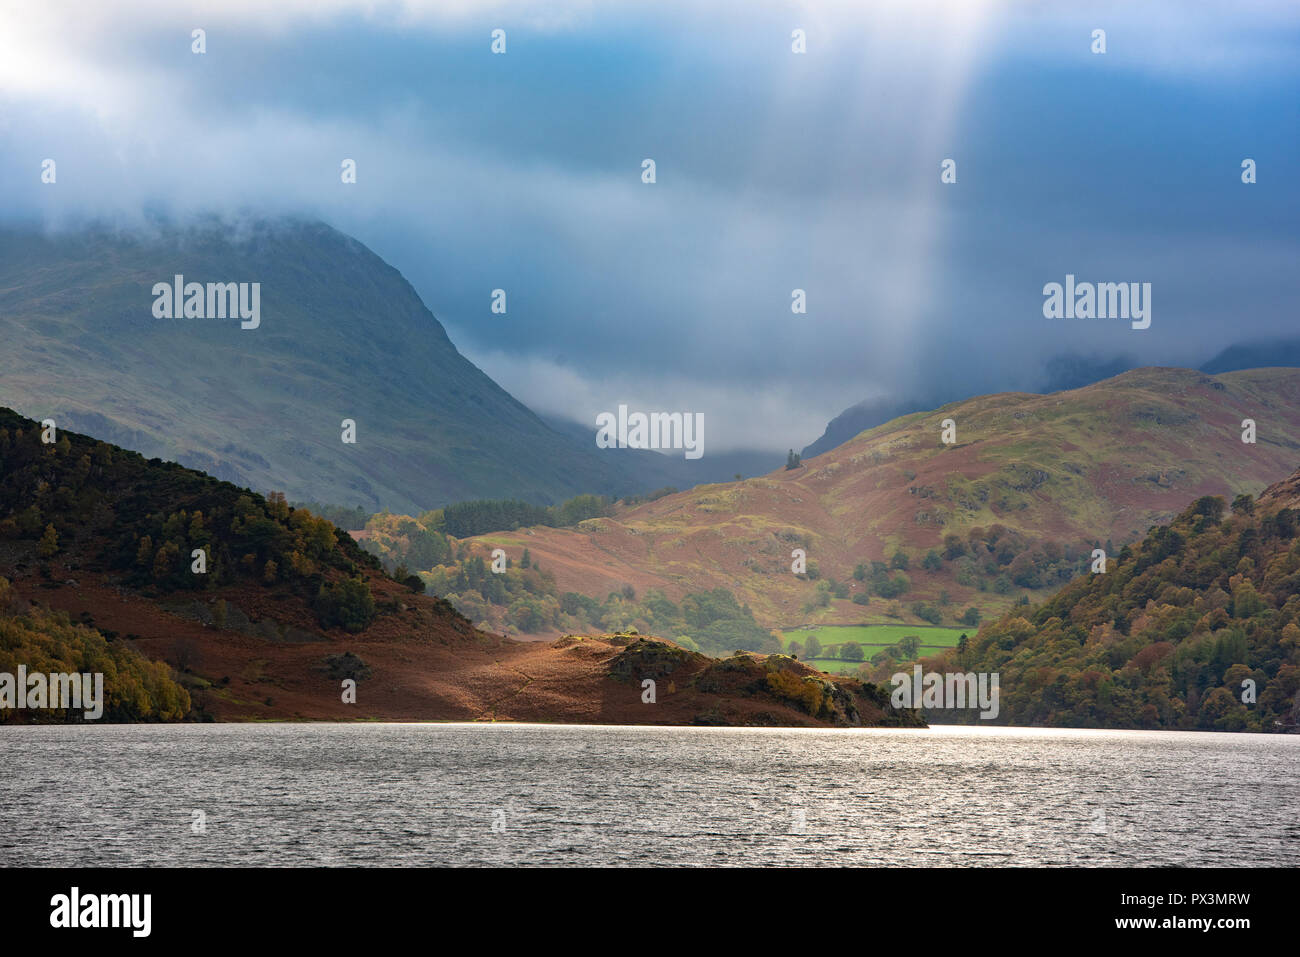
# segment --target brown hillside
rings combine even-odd
[[[0,615],[25,617],[33,604],[50,608],[154,660],[168,662],[190,695],[195,719],[519,720],[561,722],[846,726],[920,723],[913,713],[895,714],[876,687],[820,674],[789,658],[742,656],[720,662],[657,640],[631,637],[571,638],[549,644],[519,642],[477,630],[445,601],[412,593],[407,583],[391,579],[345,533],[306,512],[179,466],[143,457],[72,432],[60,431],[56,442],[43,443],[37,423],[0,408],[0,576],[9,580]],[[208,556],[207,572],[193,572],[190,553],[196,548]],[[642,679],[658,681],[656,702],[642,702]],[[345,679],[357,681],[355,704],[342,700]]]
[[[831,678],[790,659],[749,655],[729,663],[686,652],[668,643],[640,638],[641,644],[673,650],[683,661],[667,675],[633,657],[621,681],[616,672],[636,638],[572,636],[553,643],[519,642],[470,628],[462,618],[446,619],[433,601],[375,581],[377,595],[405,605],[399,614],[383,617],[359,636],[329,631],[311,640],[268,637],[272,629],[307,623],[294,608],[267,607],[254,591],[225,593],[228,604],[250,612],[264,633],[220,629],[113,586],[93,574],[58,586],[20,577],[14,589],[22,597],[68,613],[153,659],[170,663],[194,700],[195,716],[224,720],[500,720],[569,723],[648,724],[709,724],[783,726],[921,725],[913,713],[893,713],[880,695],[851,679]],[[778,670],[795,674],[800,685],[814,685],[827,697],[827,709],[811,714],[797,697],[770,690],[767,675]],[[345,670],[331,673],[328,660],[341,655],[355,655],[367,672],[358,681],[356,704],[343,704],[341,690]],[[641,678],[657,679],[657,701],[643,703]],[[259,609],[276,617],[256,618]]]
[[[1197,496],[1255,494],[1300,464],[1300,369],[1263,369],[1214,375],[1179,369],[1146,367],[1081,389],[1047,395],[1004,393],[959,402],[880,425],[797,468],[739,482],[699,487],[569,529],[531,528],[474,539],[484,549],[503,545],[512,556],[526,548],[555,577],[558,589],[601,597],[623,585],[661,589],[675,601],[688,592],[726,586],[767,626],[889,620],[889,610],[911,623],[910,604],[948,594],[954,609],[976,604],[988,614],[1006,609],[1026,588],[999,596],[957,583],[950,562],[932,574],[916,567],[927,550],[941,548],[945,535],[1001,525],[1034,542],[1053,542],[1086,554],[1096,544],[1132,542]],[[822,575],[849,582],[856,563],[888,559],[899,547],[910,554],[912,589],[896,604],[875,598],[865,607],[841,599],[810,616],[805,610],[815,585],[791,574],[791,549],[803,546]],[[1248,417],[1257,421],[1257,443],[1241,442],[1241,422]],[[940,443],[941,422],[956,421],[956,444]]]

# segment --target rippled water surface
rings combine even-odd
[[[1300,736],[941,728],[919,731],[379,724],[267,725],[0,727],[0,865],[329,865],[428,864],[865,865],[877,864],[1294,865],[1300,862]],[[206,828],[196,833],[196,810],[204,813]]]

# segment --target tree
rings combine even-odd
[[[1235,712],[1241,710],[1241,706],[1234,694],[1224,687],[1216,687],[1205,698],[1199,710],[1199,716],[1198,725],[1203,728],[1210,728],[1227,724],[1227,719]]]
[[[289,507],[283,492],[271,491],[267,497],[267,512],[274,519],[278,521],[285,521],[289,516]]]
[[[942,565],[942,559],[936,550],[930,549],[922,560],[922,568],[928,571],[937,571],[941,569]]]
[[[840,653],[840,658],[844,660],[853,661],[862,661],[864,658],[864,653],[861,644],[854,642],[848,642],[841,646]]]
[[[877,594],[885,598],[896,598],[908,591],[910,587],[910,581],[904,573],[900,572],[890,578],[877,581],[875,587]]]
[[[822,646],[818,638],[814,635],[811,635],[807,638],[805,646],[806,655],[809,659],[820,657],[822,650]]]
[[[545,620],[539,609],[530,600],[521,599],[512,604],[508,612],[508,621],[520,631],[526,633],[533,633],[541,630],[545,624]]]
[[[786,467],[785,465],[786,470],[792,470],[801,467],[801,456],[795,453],[791,449],[788,453]]]
[[[899,548],[893,555],[891,561],[891,567],[896,570],[908,570],[910,563],[909,556]]]
[[[175,570],[180,554],[179,547],[173,542],[165,542],[158,550],[154,559],[152,571],[153,577],[156,582],[162,583],[169,579]]]
[[[960,623],[970,627],[974,627],[978,625],[981,617],[979,610],[974,605],[967,608],[960,618]]]
[[[1043,584],[1041,573],[1039,568],[1030,554],[1022,553],[1011,562],[1009,569],[1009,574],[1013,583],[1026,588],[1040,588]]]
[[[940,612],[933,604],[926,602],[915,602],[912,606],[912,610],[915,615],[923,620],[935,625],[939,624],[942,620],[942,616]]]
[[[560,527],[571,526],[589,518],[602,517],[612,514],[612,503],[607,497],[591,494],[580,494],[558,506],[553,506],[549,509],[554,524]]]
[[[187,536],[192,546],[203,546],[209,544],[211,540],[211,535],[204,525],[204,518],[202,512],[196,510],[192,517]]]
[[[354,633],[364,630],[375,618],[376,606],[368,584],[363,578],[348,578],[330,586],[322,585],[317,600],[317,613],[325,626],[339,625]]]
[[[58,534],[53,524],[47,524],[44,533],[39,542],[37,550],[38,555],[43,558],[48,558],[54,555],[58,550]]]

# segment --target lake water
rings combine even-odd
[[[940,727],[927,730],[815,730],[432,724],[0,727],[0,865],[950,865],[1295,865],[1300,862],[1300,736]]]

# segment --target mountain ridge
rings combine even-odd
[[[192,226],[158,225],[151,233],[121,232],[102,227],[50,235],[30,229],[0,229],[0,326],[11,346],[0,355],[0,399],[24,412],[251,487],[283,491],[295,499],[416,511],[470,498],[519,498],[550,505],[579,493],[618,494],[651,490],[632,466],[561,436],[458,352],[444,329],[400,272],[358,241],[319,221],[295,219],[230,223],[209,217]],[[260,282],[261,320],[257,329],[241,329],[239,321],[154,318],[151,288],[180,274],[189,282]],[[356,422],[356,444],[343,443],[343,420]]]

